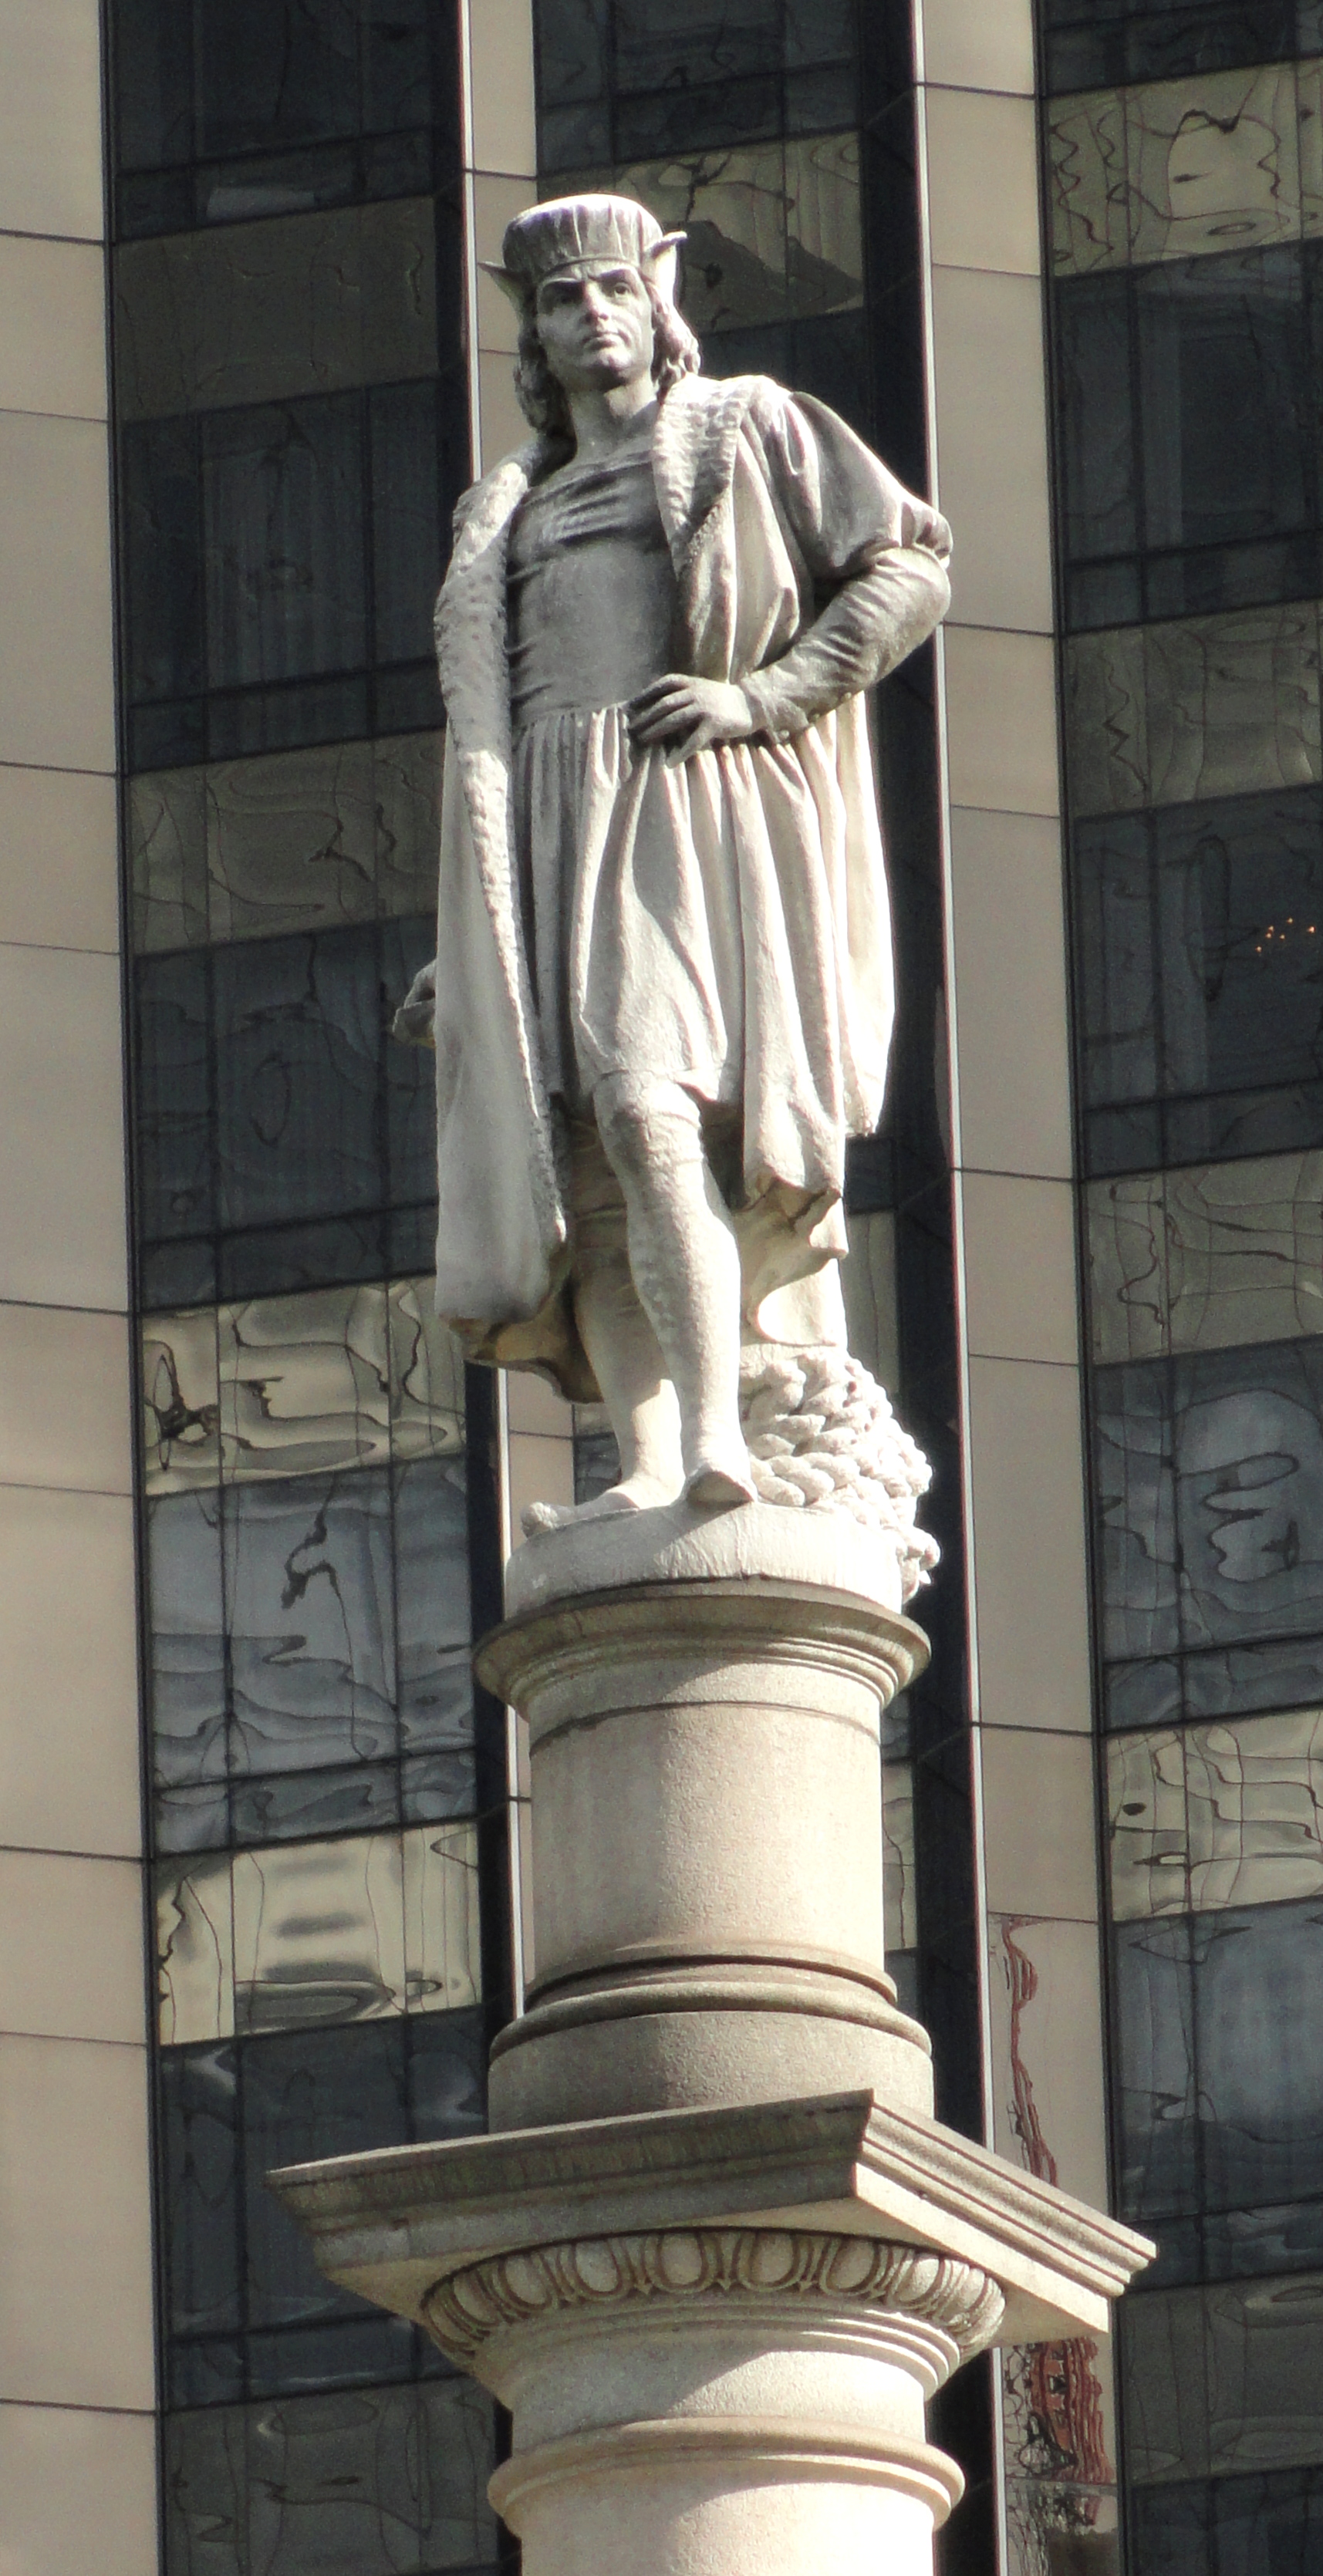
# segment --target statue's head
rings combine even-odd
[[[585,195],[550,201],[525,210],[506,228],[502,264],[489,270],[514,303],[521,319],[515,383],[522,409],[535,428],[553,434],[570,434],[569,394],[629,384],[650,373],[661,398],[679,377],[699,367],[699,346],[674,305],[676,253],[682,235],[664,233],[647,209],[632,199],[609,195]]]

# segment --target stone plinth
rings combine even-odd
[[[550,1594],[547,1560],[567,1579],[582,1572],[583,1540],[604,1530],[557,1533],[529,1543],[512,1569],[511,1593],[529,1600],[479,1651],[480,1678],[528,1717],[532,1776],[532,1874],[537,1974],[528,2012],[497,2039],[492,2056],[489,2111],[494,2128],[867,2086],[904,2109],[932,2110],[932,2075],[927,2034],[898,2010],[883,1956],[881,1711],[927,1656],[923,1634],[897,1611],[823,1578],[846,1571],[862,1581],[895,1561],[849,1523],[760,1506],[675,1530],[676,1513],[638,1515],[612,1558],[643,1578],[594,1593]]]
[[[926,1657],[924,1637],[902,1614],[897,1550],[840,1514],[757,1505],[706,1518],[681,1508],[549,1533],[530,1542],[509,1570],[510,1617],[479,1650],[481,1677],[526,1714],[531,1740],[537,1978],[527,2013],[496,2040],[490,2073],[493,2135],[297,2168],[271,2178],[332,2279],[418,2324],[512,2410],[514,2443],[491,2497],[523,2542],[525,2576],[575,2576],[614,2566],[638,2576],[820,2576],[824,2568],[873,2565],[893,2576],[932,2576],[932,2534],[960,2492],[959,2470],[924,2438],[924,2404],[956,2366],[986,2345],[1106,2331],[1108,2304],[1151,2250],[1141,2239],[936,2124],[926,2034],[898,2010],[883,1958],[880,1716]]]

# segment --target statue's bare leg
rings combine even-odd
[[[682,1488],[683,1468],[679,1406],[660,1346],[634,1286],[621,1223],[617,1245],[588,1241],[577,1262],[573,1295],[577,1327],[618,1443],[621,1472],[618,1483],[593,1503],[578,1508],[576,1519],[629,1509],[642,1509],[672,1502]]]
[[[600,1141],[625,1198],[629,1271],[678,1401],[684,1490],[691,1502],[711,1507],[753,1500],[750,1464],[739,1417],[740,1261],[734,1230],[704,1152],[698,1103],[677,1084],[636,1085],[627,1076],[613,1076],[596,1088],[593,1104]]]

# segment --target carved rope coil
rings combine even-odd
[[[427,2326],[447,2355],[466,2365],[491,2336],[510,2328],[577,2310],[604,2310],[647,2299],[700,2300],[742,2294],[813,2299],[878,2312],[899,2312],[920,2319],[950,2336],[965,2356],[986,2344],[1000,2323],[1004,2302],[996,2284],[973,2266],[909,2247],[851,2236],[755,2229],[704,2229],[592,2238],[490,2258],[438,2282],[423,2304]]]
[[[940,1554],[935,1541],[915,1526],[916,1505],[931,1483],[931,1466],[896,1419],[885,1391],[858,1360],[842,1349],[747,1345],[741,1357],[741,1411],[759,1500],[802,1508],[845,1511],[865,1526],[887,1531],[898,1543],[904,1598],[909,1599],[926,1581]]]

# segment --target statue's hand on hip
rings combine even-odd
[[[433,960],[416,975],[403,1001],[395,1013],[392,1025],[392,1035],[401,1042],[430,1047],[435,1045],[436,960]]]
[[[735,685],[671,673],[658,678],[630,702],[627,709],[631,739],[640,748],[666,745],[674,759],[683,760],[712,745],[749,739],[760,728],[742,688]]]

